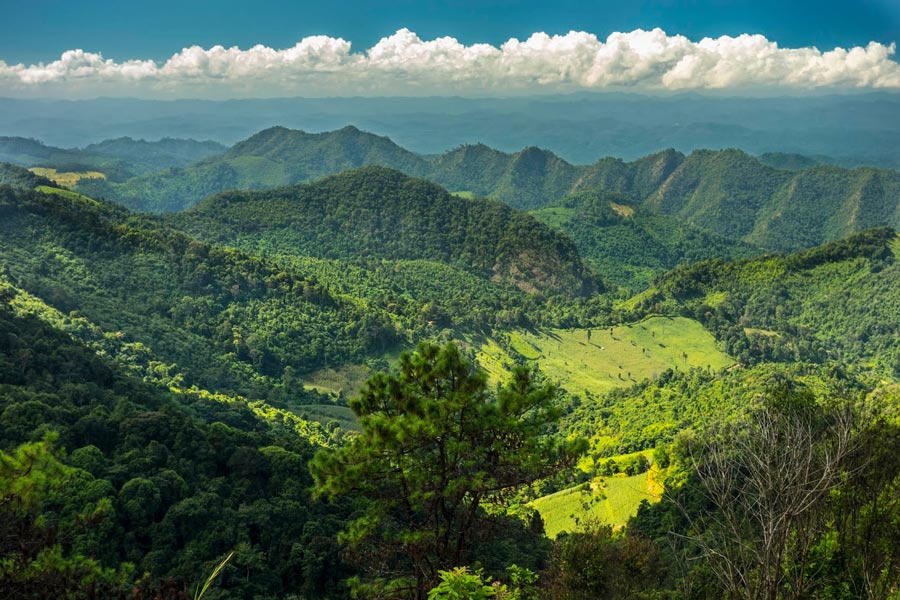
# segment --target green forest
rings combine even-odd
[[[580,167],[533,146],[511,155],[476,143],[427,157],[350,126],[319,134],[273,126],[227,148],[213,142],[119,138],[68,151],[23,138],[2,138],[0,173],[0,597],[21,599],[224,600],[378,599],[643,600],[896,598],[900,580],[900,178],[895,170],[821,165],[814,157],[772,152],[755,158],[739,150],[664,151],[630,162],[608,157]]]

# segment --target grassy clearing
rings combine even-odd
[[[763,329],[753,328],[746,328],[745,326],[744,331],[747,336],[752,336],[756,335],[766,337],[781,337],[779,333],[775,331]]]
[[[355,415],[350,408],[344,406],[332,405],[300,405],[293,408],[292,412],[301,418],[312,421],[316,421],[324,425],[331,421],[337,421],[340,427],[344,430],[351,430],[358,431],[359,427]]]
[[[582,484],[535,500],[530,504],[542,515],[547,536],[553,538],[563,531],[573,532],[591,518],[614,527],[622,527],[636,513],[641,501],[657,502],[660,498],[661,491],[656,480],[656,470],[652,468],[647,472],[633,476],[617,476],[604,478],[595,484]]]
[[[474,193],[470,191],[462,190],[464,191],[459,191],[451,192],[452,195],[463,199],[474,199],[475,197]]]
[[[400,353],[406,349],[386,353],[378,358],[379,367],[373,368],[367,365],[353,364],[347,364],[336,367],[329,367],[316,370],[303,377],[303,382],[306,389],[337,396],[342,394],[347,399],[351,398],[358,394],[367,380],[375,371],[384,370],[395,365],[399,359]]]
[[[493,386],[505,382],[511,367],[514,363],[508,353],[494,340],[489,338],[465,336],[463,338],[464,345],[474,349],[476,361],[481,368],[487,373],[489,384]]]
[[[32,167],[29,170],[37,175],[45,177],[58,184],[67,187],[71,187],[77,184],[80,179],[107,179],[104,173],[95,171],[77,172],[59,172],[55,169],[51,168]]]
[[[731,366],[735,362],[717,348],[713,336],[696,321],[680,317],[653,317],[639,323],[603,329],[556,329],[510,332],[510,348],[528,362],[537,364],[545,375],[570,392],[579,393],[586,391],[599,393],[633,384],[647,378],[655,378],[669,368],[685,369],[695,367],[717,370]],[[497,366],[516,362],[494,343],[486,343],[481,346],[480,363],[483,355],[491,364],[482,364],[494,378],[503,377]]]
[[[34,189],[42,193],[54,195],[72,202],[78,202],[96,205],[100,204],[97,200],[72,191],[63,189],[46,186],[38,186]]]
[[[634,217],[634,208],[629,206],[610,202],[610,208],[618,214],[624,217],[629,218]]]

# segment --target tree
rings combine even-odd
[[[852,401],[819,402],[809,391],[786,384],[775,389],[744,418],[709,432],[690,453],[700,492],[709,510],[698,512],[683,508],[694,533],[689,537],[704,557],[727,597],[767,600],[807,597],[818,576],[812,567],[814,546],[831,527],[830,495],[852,474],[847,471],[848,461],[858,442],[857,424],[871,420],[860,418]]]
[[[486,507],[502,507],[505,498],[519,488],[573,463],[586,446],[582,440],[564,441],[543,434],[560,417],[552,384],[536,385],[527,369],[515,368],[509,383],[494,395],[488,392],[485,374],[474,367],[452,343],[443,347],[423,342],[415,353],[402,355],[398,376],[379,373],[370,378],[360,396],[349,403],[359,418],[361,433],[343,448],[320,451],[310,464],[317,495],[335,497],[352,493],[364,497],[359,516],[350,523],[341,538],[368,572],[357,583],[367,596],[423,598],[439,579],[439,571],[471,563],[477,559],[477,547],[492,518]]]

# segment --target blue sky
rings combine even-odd
[[[0,0],[0,87],[1,96],[82,98],[100,96],[228,98],[269,96],[438,95],[451,94],[492,96],[614,90],[654,92],[703,91],[803,93],[815,90],[900,90],[900,71],[896,43],[900,38],[900,0],[858,0],[851,2],[763,0],[522,0],[330,0],[326,2],[289,2],[269,0],[16,0]]]
[[[670,34],[682,34],[691,39],[758,32],[783,47],[816,46],[820,49],[863,45],[872,40],[888,44],[900,39],[900,0],[808,1],[746,0],[631,0],[609,1],[542,0],[428,0],[422,1],[330,0],[326,2],[291,2],[267,0],[80,0],[1,0],[3,18],[0,22],[0,59],[10,64],[51,61],[67,49],[80,48],[118,60],[134,58],[165,59],[186,46],[238,45],[245,48],[259,43],[275,48],[289,47],[305,36],[323,34],[352,41],[354,52],[364,50],[404,26],[426,40],[449,34],[466,44],[485,42],[497,45],[512,37],[523,39],[537,31],[560,34],[573,30],[589,31],[602,37],[611,32],[660,27]]]

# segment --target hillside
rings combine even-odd
[[[133,209],[150,212],[176,212],[195,205],[207,196],[227,189],[261,189],[305,182],[348,170],[370,165],[386,166],[399,169],[410,175],[423,173],[425,160],[401,148],[386,138],[362,132],[352,126],[319,135],[272,126],[236,144],[221,156],[198,162],[183,169],[169,170],[120,183],[84,182],[78,187],[90,195],[110,198]]]
[[[517,208],[527,209],[545,205],[548,200],[564,196],[578,180],[580,169],[566,162],[551,152],[534,147],[529,147],[513,154],[502,153],[479,144],[474,146],[464,146],[435,157],[428,168],[427,177],[451,190],[467,191],[476,195],[494,198]]]
[[[364,358],[373,351],[392,344],[397,333],[384,312],[361,307],[349,300],[335,298],[312,276],[230,250],[210,246],[132,215],[120,208],[66,191],[43,187],[41,192],[18,192],[6,187],[0,189],[0,271],[10,282],[65,314],[71,328],[86,335],[96,332],[124,342],[141,368],[181,375],[185,384],[255,396],[275,394],[286,370],[305,372],[324,364]]]
[[[531,211],[536,218],[571,237],[586,263],[596,270],[605,280],[636,293],[649,287],[657,276],[682,264],[714,258],[732,259],[747,257],[763,253],[762,249],[712,233],[672,218],[654,214],[641,206],[632,204],[632,200],[620,193],[608,192],[581,191],[567,196],[554,205]]]
[[[427,260],[453,265],[492,280],[508,282],[527,292],[581,296],[592,292],[597,284],[570,241],[528,215],[493,200],[457,198],[434,184],[382,167],[369,167],[330,177],[312,184],[281,188],[264,192],[227,192],[210,198],[193,209],[167,218],[175,227],[209,242],[233,245],[248,251],[333,259]]]
[[[745,362],[772,360],[785,362],[834,360],[876,370],[886,376],[897,377],[900,373],[900,349],[896,343],[900,333],[900,264],[896,259],[900,244],[893,229],[882,228],[863,231],[846,239],[794,254],[728,262],[713,260],[677,269],[661,278],[654,287],[630,300],[630,306],[639,313],[679,312],[699,319],[724,345],[729,354]]]
[[[179,393],[145,381],[136,372],[72,338],[34,312],[37,302],[0,280],[0,459],[3,465],[3,535],[4,568],[0,583],[4,597],[57,596],[119,598],[156,597],[180,598],[179,591],[221,557],[222,548],[242,548],[234,563],[265,577],[225,577],[236,598],[296,592],[322,598],[333,597],[341,571],[334,568],[338,548],[335,536],[343,516],[341,507],[313,501],[308,490],[311,483],[306,464],[325,436],[322,427],[311,428],[316,437],[305,437],[286,420],[266,420],[244,402],[186,390]],[[275,517],[281,522],[260,536],[260,525]],[[307,549],[301,554],[291,551],[297,543]]]

